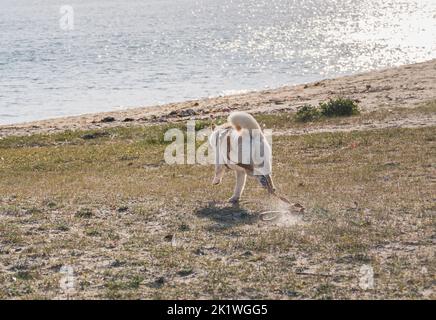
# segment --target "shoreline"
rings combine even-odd
[[[352,75],[323,80],[311,83],[289,86],[285,86],[274,89],[255,91],[239,94],[151,106],[57,118],[7,125],[0,125],[0,137],[53,133],[71,130],[87,130],[121,126],[144,125],[155,123],[175,122],[188,119],[202,119],[222,115],[234,110],[242,110],[256,113],[294,112],[299,107],[305,104],[317,104],[321,101],[338,96],[342,96],[354,99],[358,102],[363,112],[374,111],[382,108],[411,107],[421,103],[436,99],[436,58],[429,61]]]

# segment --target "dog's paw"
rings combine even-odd
[[[232,196],[232,197],[228,199],[228,202],[234,204],[238,203],[239,201],[239,197]]]
[[[217,178],[214,178],[212,182],[212,185],[217,185],[221,183],[221,179]]]

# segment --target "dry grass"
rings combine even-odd
[[[50,136],[10,137],[0,141],[0,298],[230,298],[435,298],[434,221],[435,144],[436,128],[374,130],[362,132],[314,134],[276,137],[273,144],[275,181],[281,193],[305,205],[308,211],[302,216],[288,216],[272,223],[259,220],[259,212],[276,206],[253,181],[249,181],[244,199],[238,208],[225,203],[233,188],[233,177],[227,174],[223,185],[216,187],[210,185],[214,168],[195,165],[168,166],[163,161],[162,126],[110,129],[95,139],[82,139],[87,132],[69,132]],[[59,288],[60,268],[66,265],[74,267],[75,291],[67,293]],[[359,270],[362,265],[371,265],[375,273],[375,287],[371,291],[359,288]],[[269,115],[261,119],[272,127],[282,126],[286,115]],[[366,121],[358,117],[351,120],[336,119],[331,121]]]
[[[332,126],[341,127],[339,126],[352,125],[358,127],[365,124],[381,122],[396,121],[400,124],[402,120],[407,120],[413,118],[424,118],[435,115],[436,109],[436,101],[431,101],[426,103],[417,105],[413,107],[381,108],[378,110],[366,112],[362,112],[362,114],[348,117],[322,118],[306,123],[296,120],[295,112],[291,112],[274,114],[260,114],[256,117],[265,127],[281,131],[287,129],[302,129],[311,130],[324,127]]]

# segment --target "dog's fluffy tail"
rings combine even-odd
[[[231,113],[228,118],[228,122],[234,127],[238,130],[241,129],[257,129],[261,130],[260,126],[254,117],[246,112],[241,111],[237,111]]]

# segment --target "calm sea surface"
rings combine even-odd
[[[436,57],[436,0],[198,0],[70,0],[66,2],[53,0],[0,0],[0,124],[4,124],[178,101],[312,81],[323,78],[427,60]],[[66,11],[61,11],[62,5],[69,5]]]

